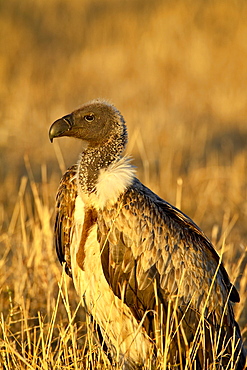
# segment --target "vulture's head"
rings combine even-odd
[[[120,113],[114,106],[103,100],[97,99],[85,104],[80,108],[65,116],[55,121],[50,128],[49,133],[49,137],[52,143],[54,138],[65,136],[77,138],[87,142],[89,147],[93,147],[103,145],[104,142],[108,142],[111,140],[115,140],[122,139],[122,143],[125,147],[127,140],[127,132],[125,122],[123,117]]]

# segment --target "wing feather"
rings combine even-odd
[[[71,237],[71,231],[73,224],[73,217],[75,206],[75,200],[77,196],[76,179],[76,175],[77,167],[78,166],[74,165],[67,170],[64,174],[60,182],[56,197],[56,214],[54,232],[54,239],[56,250],[59,260],[61,264],[65,263],[65,269],[68,275],[71,276],[70,247]]]
[[[162,303],[164,312],[164,324],[166,321],[165,312],[167,312],[169,301],[178,307],[177,316],[178,320],[183,317],[185,324],[183,328],[188,340],[194,338],[201,312],[209,322],[213,320],[220,325],[223,316],[224,321],[230,325],[229,330],[231,334],[235,323],[232,308],[229,302],[229,298],[235,302],[239,299],[237,291],[230,283],[229,278],[216,252],[208,239],[193,221],[177,209],[159,198],[136,179],[134,184],[128,189],[117,204],[109,211],[106,206],[98,219],[99,230],[104,230],[99,239],[102,252],[102,264],[106,279],[114,292],[119,298],[124,297],[126,303],[131,309],[137,320],[142,321],[144,327],[148,328],[150,337],[154,337],[156,329],[154,315],[150,314]],[[216,272],[215,284],[212,284]]]

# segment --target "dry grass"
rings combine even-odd
[[[167,200],[176,205],[195,220],[212,240],[219,252],[225,239],[223,260],[232,281],[236,282],[242,301],[234,308],[245,339],[247,335],[247,269],[246,265],[247,167],[246,155],[247,141],[246,115],[247,53],[247,5],[244,0],[226,1],[181,0],[175,1],[149,0],[71,0],[32,1],[2,0],[0,4],[0,44],[2,52],[0,56],[0,151],[1,155],[0,170],[1,185],[0,192],[0,313],[0,362],[5,369],[77,369],[82,365],[87,368],[92,363],[95,368],[107,368],[104,356],[86,332],[87,323],[70,280],[62,274],[52,243],[53,210],[55,193],[61,174],[54,149],[48,141],[48,128],[53,121],[88,100],[97,97],[104,97],[114,102],[124,115],[129,127],[130,137],[128,152],[134,155],[140,179]],[[62,154],[67,166],[76,160],[81,144],[61,138],[60,143]],[[64,166],[60,158],[60,167]]]

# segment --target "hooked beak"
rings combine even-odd
[[[49,138],[52,143],[53,141],[53,139],[57,137],[66,136],[66,133],[72,129],[73,123],[72,115],[70,114],[71,115],[67,115],[55,121],[51,126],[49,132]]]

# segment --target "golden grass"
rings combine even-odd
[[[180,0],[176,1],[148,0],[82,0],[23,1],[12,0],[0,2],[0,44],[2,52],[0,56],[0,105],[1,109],[0,142],[0,232],[0,363],[4,369],[75,369],[83,367],[107,368],[105,357],[93,341],[91,334],[86,334],[87,323],[70,279],[63,275],[52,244],[52,230],[55,192],[61,175],[55,152],[58,156],[61,169],[75,162],[80,149],[80,143],[62,138],[55,148],[48,142],[48,127],[54,120],[92,98],[104,97],[114,102],[123,114],[128,124],[130,136],[128,151],[134,156],[139,178],[165,199],[178,206],[198,223],[214,243],[219,253],[224,243],[223,261],[230,276],[240,292],[241,302],[234,307],[237,320],[246,339],[247,306],[246,227],[247,206],[246,157],[247,140],[246,117],[247,43],[247,5],[244,0],[230,1]]]

